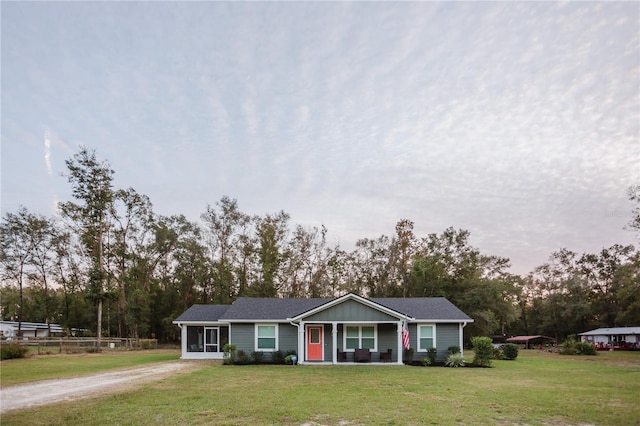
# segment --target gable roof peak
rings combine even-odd
[[[414,319],[410,315],[386,306],[382,305],[371,299],[363,297],[351,292],[350,292],[336,298],[328,300],[327,302],[294,316],[287,318],[287,320],[296,321],[343,303],[349,300],[355,301],[371,308],[382,312],[399,319]]]

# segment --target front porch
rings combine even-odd
[[[344,296],[310,310],[287,320],[298,329],[297,350],[299,363],[318,362],[329,362],[334,365],[343,362],[375,362],[388,361],[389,363],[402,364],[403,342],[403,324],[412,318],[367,299],[351,294]],[[369,355],[361,355],[363,350]]]
[[[403,365],[402,321],[386,322],[358,322],[354,321],[342,322],[334,321],[329,323],[323,322],[307,322],[301,321],[298,325],[298,359],[300,364],[327,365]]]

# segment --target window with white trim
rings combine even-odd
[[[228,343],[229,339],[229,326],[187,326],[187,352],[221,352],[224,345]]]
[[[430,348],[436,348],[436,341],[435,324],[418,324],[417,328],[418,330],[418,351],[422,352],[426,352]]]
[[[377,350],[377,329],[376,325],[345,325],[344,336],[344,347],[347,352],[353,351],[356,349],[369,349],[375,353]]]
[[[224,345],[228,343],[228,326],[217,326],[215,327],[205,327],[205,352],[222,352]]]
[[[312,344],[320,344],[321,342],[321,328],[315,327],[310,327],[309,330],[309,343]]]
[[[278,347],[278,328],[277,324],[256,324],[255,331],[256,340],[255,341],[255,350],[267,352],[276,351]]]
[[[187,326],[187,352],[204,352],[204,326]]]
[[[219,352],[219,327],[205,327],[205,352]]]

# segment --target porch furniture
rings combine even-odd
[[[355,349],[354,356],[354,362],[370,362],[371,360],[371,353],[369,349]]]
[[[337,361],[340,362],[346,362],[347,360],[347,356],[346,352],[342,352],[338,347],[337,350]]]
[[[392,349],[388,349],[387,352],[381,352],[380,355],[380,362],[391,362],[392,358]]]

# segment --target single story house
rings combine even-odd
[[[449,346],[463,347],[463,327],[474,321],[445,298],[366,298],[351,293],[335,298],[314,298],[306,299],[284,298],[238,298],[232,305],[193,305],[174,321],[181,329],[182,359],[223,359],[223,348],[226,343],[232,344],[249,355],[253,352],[264,352],[264,360],[269,360],[274,351],[286,352],[295,351],[299,363],[323,363],[332,364],[361,361],[403,363],[403,352],[407,343],[413,350],[413,360],[417,361],[426,357],[428,348],[436,348],[438,361],[445,361]],[[408,341],[404,342],[405,326],[408,333]]]
[[[64,334],[64,329],[58,324],[35,323],[33,322],[20,322],[20,329],[23,338],[34,338],[51,337],[55,334]],[[12,339],[16,337],[18,332],[19,324],[17,321],[0,321],[0,337],[7,339]]]
[[[640,327],[613,327],[611,328],[600,328],[578,334],[580,335],[582,341],[591,343],[599,349],[627,349],[636,350],[640,349]]]

